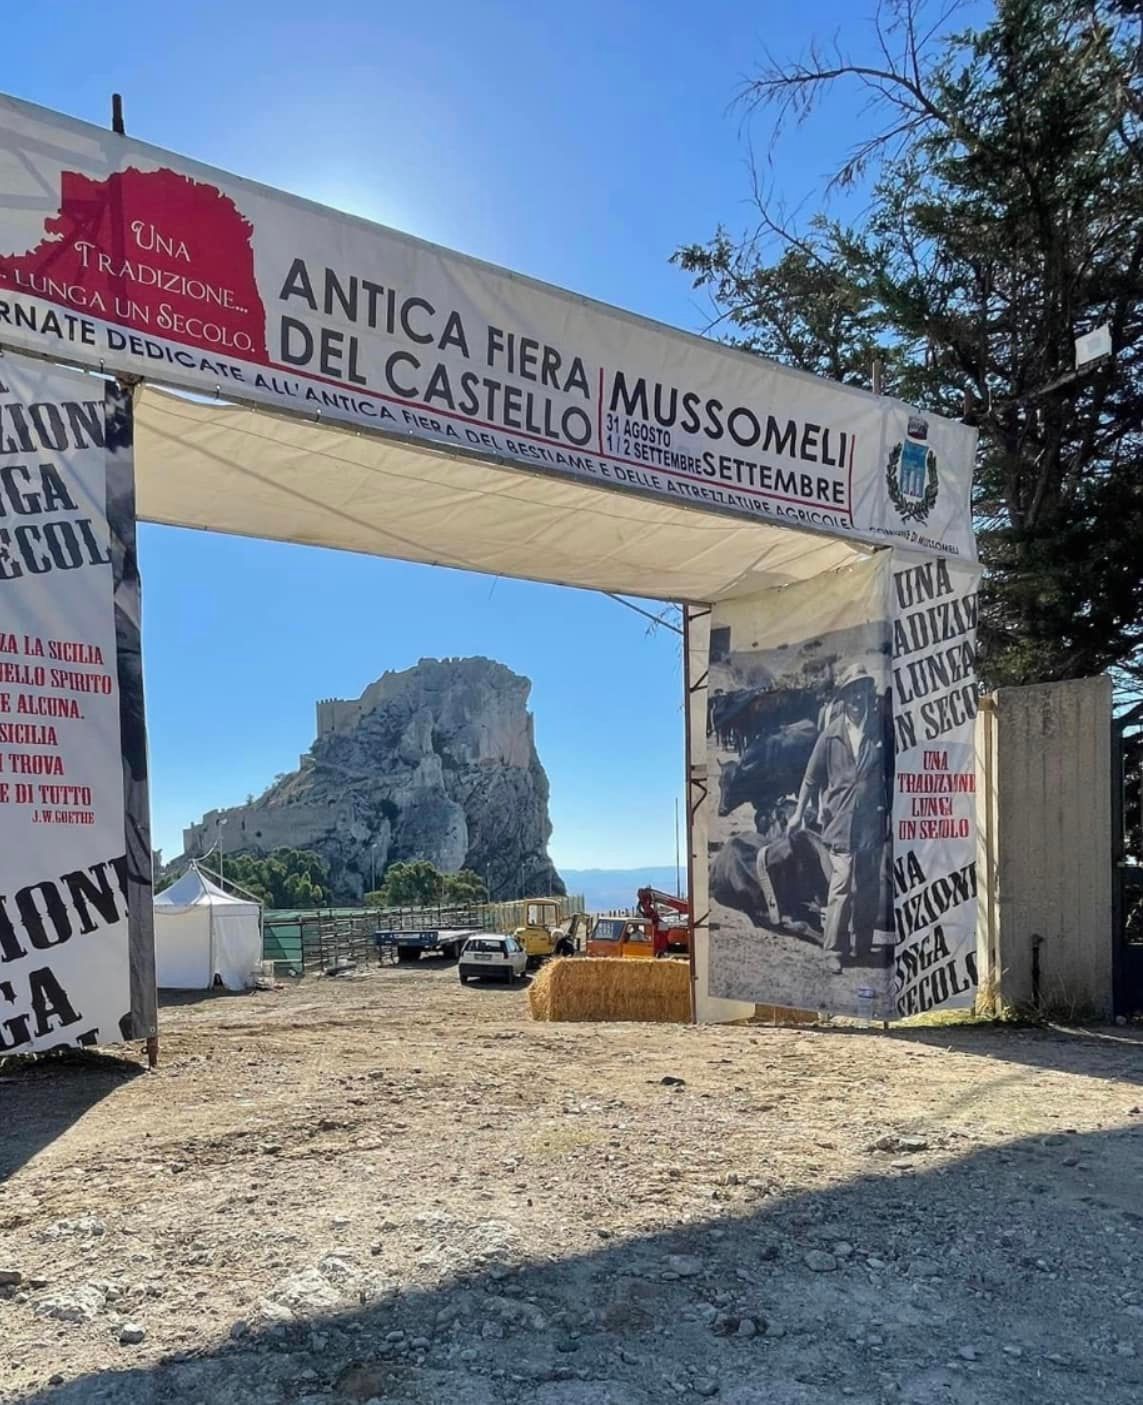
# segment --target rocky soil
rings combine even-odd
[[[972,1405],[1023,1401],[1125,1405],[1143,1397],[1143,1050],[1128,1031],[896,1030],[532,1025],[522,990],[460,988],[453,969],[429,963],[335,980],[311,977],[282,992],[190,1000],[165,1009],[160,1070],[103,1058],[0,1072],[0,1400],[80,1405],[342,1405],[432,1401],[447,1405],[633,1405],[713,1399],[737,1405],[820,1405],[836,1401]]]

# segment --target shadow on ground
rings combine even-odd
[[[158,1004],[160,1009],[199,1006],[211,1001],[236,999],[243,1000],[250,998],[250,992],[245,990],[231,991],[219,986],[205,990],[189,990],[160,988],[158,992]]]
[[[974,1405],[1071,1405],[1083,1399],[1125,1405],[1143,1396],[1143,1116],[1125,1126],[1086,1135],[1051,1134],[977,1150],[950,1132],[943,1147],[953,1157],[920,1172],[900,1149],[869,1153],[869,1174],[828,1188],[713,1206],[704,1220],[628,1241],[609,1239],[605,1164],[596,1185],[568,1188],[594,1204],[601,1245],[593,1254],[563,1258],[556,1243],[543,1262],[516,1263],[485,1221],[436,1212],[419,1217],[421,1248],[438,1266],[392,1259],[385,1246],[385,1226],[396,1205],[380,1196],[374,1213],[379,1249],[363,1260],[331,1252],[249,1308],[249,1319],[207,1350],[73,1381],[26,1396],[27,1405],[337,1405],[374,1401],[387,1405],[644,1405],[715,1398],[727,1405]],[[428,1282],[447,1262],[448,1282]]]
[[[497,991],[501,993],[509,993],[518,992],[525,989],[532,984],[534,978],[531,974],[527,974],[510,983],[500,979],[488,979],[470,978],[466,984],[466,988],[475,991]]]
[[[143,1065],[133,1060],[82,1049],[69,1049],[46,1055],[0,1063],[0,1185],[53,1141],[71,1128],[100,1101],[120,1088],[124,1082],[145,1073]]]
[[[888,1032],[888,1037],[938,1049],[955,1048],[959,1053],[974,1054],[992,1062],[1016,1064],[1028,1069],[1076,1074],[1143,1085],[1143,1028],[1131,1026],[994,1025],[983,1024],[945,1027],[897,1027]]]

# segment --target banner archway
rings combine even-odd
[[[950,967],[917,998],[939,1003],[964,998],[971,900],[940,906],[969,841],[938,776],[965,774],[963,695],[970,682],[976,558],[969,505],[975,431],[892,400],[795,372],[9,98],[0,100],[0,344],[7,354],[0,441],[7,505],[0,527],[0,583],[25,627],[13,634],[22,706],[63,705],[77,683],[38,677],[21,643],[73,637],[63,571],[39,570],[41,538],[84,520],[96,543],[89,584],[130,614],[135,505],[108,464],[134,461],[138,516],[155,522],[332,547],[684,603],[688,608],[689,785],[698,1017],[726,1018],[767,997],[765,970],[736,984],[711,957],[704,919],[711,846],[739,855],[727,888],[757,939],[783,939],[782,892],[813,888],[824,949],[837,942],[842,909],[868,906],[858,869],[897,885],[897,950],[882,906],[877,1000],[906,999],[911,971]],[[39,826],[13,798],[0,802],[0,825],[19,840],[20,872],[0,870],[0,913],[18,911],[0,973],[30,971],[28,944],[42,927],[47,964],[126,969],[127,925],[101,877],[62,883],[56,824]],[[135,985],[68,1022],[32,1012],[28,983],[10,985],[20,1048],[153,1031],[147,999],[143,860],[128,868]],[[787,857],[737,832],[750,807],[756,824],[777,823],[752,775],[776,776],[794,725],[806,754]],[[858,571],[867,618],[836,625],[831,663],[821,666],[823,624],[797,611],[815,637],[780,636],[795,586],[824,597]],[[133,790],[114,804],[106,788],[75,808],[94,847],[67,857],[72,876],[96,864],[108,831],[147,828],[136,757]],[[73,785],[106,762],[108,742],[75,717],[35,754],[58,758]],[[131,739],[131,641],[120,634],[119,669],[95,667],[120,703],[122,750]],[[744,799],[703,829],[715,762],[742,782]],[[877,799],[885,839],[875,864],[838,807],[860,814]],[[24,492],[20,475],[44,454],[74,492]],[[23,358],[113,375],[133,393],[108,392],[106,436],[102,429],[102,383]],[[901,814],[889,753],[897,752],[897,781],[916,771],[920,812]],[[97,937],[82,928],[95,890],[108,916]],[[845,681],[857,643],[873,659],[860,682]],[[845,731],[845,689],[867,698]],[[791,672],[768,655],[792,646],[801,663]],[[709,669],[721,670],[717,708],[708,696]],[[845,799],[847,754],[862,773]],[[719,731],[729,708],[752,722]],[[762,903],[748,893],[750,849]]]

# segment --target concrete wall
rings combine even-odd
[[[1107,676],[1068,682],[998,690],[981,708],[977,728],[978,776],[978,817],[980,829],[978,950],[982,987],[991,981],[1005,1004],[1040,1005],[1060,1015],[1111,1014],[1113,966],[1112,897],[1111,748],[1112,684]]]

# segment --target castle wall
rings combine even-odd
[[[215,810],[207,813],[201,822],[183,830],[183,852],[192,857],[203,854],[221,841],[223,852],[248,852],[267,853],[277,848],[306,848],[335,827],[341,828],[350,816],[332,816],[328,805],[300,803],[277,807],[240,806],[223,811]],[[219,821],[224,818],[227,822],[220,827]]]

